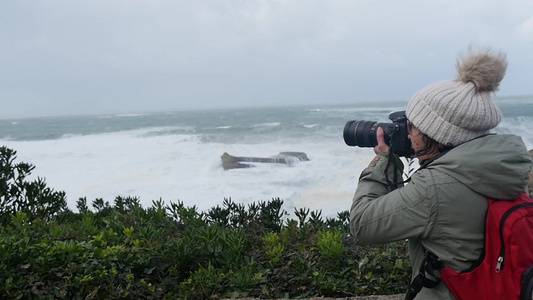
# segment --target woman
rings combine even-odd
[[[501,113],[491,98],[491,94],[496,91],[505,74],[507,63],[505,55],[486,51],[478,53],[470,52],[457,66],[459,77],[454,80],[435,83],[416,93],[409,103],[406,113],[408,120],[408,137],[421,166],[406,185],[396,189],[387,184],[385,173],[388,159],[389,147],[384,141],[382,129],[377,132],[378,144],[374,149],[377,156],[361,174],[350,212],[351,231],[361,243],[378,244],[407,239],[413,278],[418,274],[426,249],[438,256],[444,265],[458,271],[466,270],[480,257],[484,244],[484,228],[488,197],[504,201],[516,198],[525,190],[532,164],[524,144],[519,136],[490,134],[490,130],[497,126],[501,120]],[[455,299],[446,286],[442,282],[433,289],[424,288],[415,299]],[[388,178],[392,178],[394,170],[389,169]]]

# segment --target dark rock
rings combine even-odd
[[[222,163],[222,167],[226,170],[238,168],[247,168],[254,167],[254,165],[249,163],[276,163],[281,164],[292,165],[295,161],[309,161],[306,153],[300,152],[282,152],[275,156],[266,158],[260,157],[241,157],[233,156],[225,152],[221,157]]]

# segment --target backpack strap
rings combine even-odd
[[[440,261],[437,256],[427,250],[424,249],[424,258],[420,267],[419,273],[413,280],[409,285],[406,293],[405,300],[413,300],[423,287],[434,288],[441,282],[441,278],[440,278],[435,275],[436,271],[437,271],[443,268],[443,264]]]

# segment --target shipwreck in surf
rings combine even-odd
[[[242,168],[249,168],[254,167],[254,163],[269,163],[282,164],[290,166],[297,162],[302,161],[309,161],[306,153],[300,152],[282,152],[277,155],[270,157],[245,157],[233,156],[225,152],[221,157],[223,170]]]

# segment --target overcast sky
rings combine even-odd
[[[480,1],[450,0],[346,1],[324,0],[274,1],[238,0],[224,1],[184,0],[161,1],[65,0],[50,1],[0,0],[0,117],[115,112],[136,112],[249,106],[354,103],[366,101],[408,100],[417,90],[433,82],[455,78],[455,59],[471,45],[475,48],[490,48],[507,52],[509,67],[497,96],[533,95],[533,1],[493,0]]]

